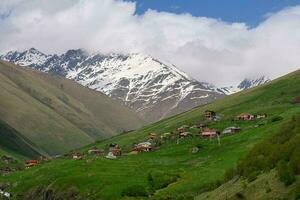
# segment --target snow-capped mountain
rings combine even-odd
[[[251,79],[247,78],[242,81],[237,87],[238,89],[243,90],[251,88],[257,86],[264,84],[272,80],[270,80],[270,79],[264,76],[259,77],[254,79]]]
[[[24,66],[29,66],[44,72],[53,73],[66,77],[92,89],[102,92],[134,109],[145,119],[149,121],[155,121],[190,109],[196,106],[203,105],[223,96],[223,93],[212,88],[207,84],[196,81],[183,72],[177,69],[174,65],[157,60],[148,55],[138,54],[111,54],[107,55],[99,54],[89,54],[82,50],[70,50],[63,54],[59,55],[47,55],[33,48],[23,52],[10,52],[0,57],[1,59]]]
[[[270,79],[265,76],[261,76],[257,78],[246,78],[237,85],[238,86],[222,87],[217,89],[218,91],[223,93],[227,95],[229,95],[238,92],[255,87],[261,85],[262,85],[272,80]]]

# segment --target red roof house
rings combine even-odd
[[[27,160],[25,164],[25,165],[27,168],[32,167],[38,164],[40,162],[37,160]]]
[[[201,132],[201,136],[206,137],[214,137],[220,134],[219,131],[215,130],[217,129],[212,129],[207,128],[203,129],[203,131]]]
[[[255,118],[255,116],[249,113],[242,113],[236,117],[238,118],[236,119],[241,120],[254,120]]]

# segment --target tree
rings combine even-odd
[[[282,161],[279,162],[277,168],[280,181],[284,183],[287,186],[291,185],[295,180],[295,176],[289,166],[286,162],[282,160]]]

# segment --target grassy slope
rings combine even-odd
[[[261,175],[254,181],[249,184],[247,180],[241,179],[237,180],[235,179],[224,184],[222,186],[211,192],[204,193],[198,196],[195,200],[224,200],[222,199],[232,200],[243,199],[237,195],[241,194],[243,198],[248,200],[275,199],[295,199],[295,191],[297,186],[300,187],[300,177],[298,177],[296,182],[291,185],[287,187],[283,183],[279,181],[276,170],[272,171]]]
[[[133,111],[128,109],[104,95],[98,92],[90,90],[71,81],[57,76],[47,74],[16,66],[0,60],[0,119],[4,121],[34,143],[39,148],[51,154],[57,154],[92,142],[96,139],[109,137],[125,130],[131,130],[137,127],[141,126],[142,122]]]
[[[15,161],[7,163],[1,159],[0,160],[0,173],[1,175],[3,169],[9,168],[11,170],[21,169],[24,168],[24,160],[30,158],[38,158],[41,154],[36,149],[34,144],[33,144],[25,138],[19,133],[4,122],[3,123],[0,119],[0,157],[4,156],[8,156],[12,157]]]
[[[111,142],[118,142],[125,151],[130,149],[132,143],[145,140],[149,132],[162,133],[172,131],[184,124],[194,124],[203,121],[203,112],[207,109],[212,109],[224,115],[223,121],[210,123],[208,126],[222,129],[230,125],[238,125],[244,129],[240,134],[222,137],[220,147],[215,140],[203,139],[199,137],[183,140],[178,145],[175,140],[162,145],[158,151],[143,154],[124,156],[117,160],[108,160],[100,158],[87,157],[83,160],[77,161],[66,158],[59,159],[26,171],[19,172],[0,178],[0,182],[18,182],[23,183],[9,189],[14,194],[22,194],[34,187],[51,185],[57,193],[66,191],[71,186],[75,186],[86,199],[119,199],[122,191],[130,185],[140,185],[149,186],[147,179],[148,174],[154,171],[159,171],[177,173],[180,177],[178,181],[161,190],[157,190],[151,198],[155,199],[182,198],[190,199],[199,194],[207,183],[222,179],[225,171],[229,168],[233,167],[238,159],[243,156],[256,144],[273,133],[296,113],[300,113],[300,105],[291,105],[291,99],[300,94],[300,88],[295,86],[300,85],[300,70],[269,84],[227,97],[212,104],[194,109],[193,110],[148,126],[142,129],[99,142],[90,146],[106,147]],[[270,117],[280,115],[285,119],[276,123],[265,120],[250,122],[232,122],[232,118],[238,114],[245,111],[255,113],[267,112]],[[190,149],[197,145],[202,146],[202,150],[196,154],[191,154]],[[252,128],[256,123],[266,123],[262,127]],[[86,147],[81,150],[85,151],[90,147]],[[190,130],[196,132],[198,130]]]
[[[23,157],[31,158],[35,158],[39,156],[41,154],[36,149],[35,145],[22,136],[22,135],[12,128],[7,124],[1,121],[0,122],[0,149],[2,149],[2,153],[0,153],[0,155],[6,155],[5,153],[11,154],[14,155],[19,155]]]

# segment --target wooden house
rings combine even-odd
[[[157,139],[157,134],[155,133],[150,133],[148,137],[150,140],[154,140]]]
[[[118,157],[116,156],[115,156],[113,152],[109,152],[107,155],[106,157],[105,155],[106,158],[111,159],[116,159]]]
[[[172,134],[168,132],[169,133],[165,133],[161,135],[161,139],[165,139],[170,138]]]
[[[261,114],[259,114],[255,115],[256,120],[257,119],[260,119],[267,118],[267,114],[265,113]]]
[[[204,137],[214,137],[220,134],[219,131],[218,131],[215,129],[206,128],[202,130],[204,131],[201,132],[201,136]]]
[[[1,158],[1,160],[7,164],[9,163],[13,163],[17,161],[13,159],[13,158],[9,156],[3,155]]]
[[[191,137],[193,136],[191,132],[183,132],[182,134],[181,132],[179,136],[182,138]]]
[[[242,130],[241,129],[240,127],[236,127],[232,126],[233,127],[229,127],[223,130],[222,134],[229,134],[236,133]]]
[[[82,159],[83,155],[79,152],[75,152],[72,154],[72,158],[76,160]]]
[[[88,149],[88,154],[93,155],[105,156],[104,155],[105,152],[104,149],[100,149],[96,147],[93,148],[89,150]]]
[[[200,123],[201,124],[197,124],[196,127],[200,129],[206,128],[208,126],[206,124]]]
[[[236,117],[238,121],[239,120],[254,120],[255,118],[255,116],[249,113],[242,113]]]
[[[109,145],[109,152],[110,152],[115,156],[121,156],[121,149],[118,144],[113,143]]]
[[[210,110],[206,110],[204,114],[204,115],[206,119],[210,119],[211,120],[215,118],[216,114],[214,111]]]
[[[38,165],[39,161],[37,160],[27,160],[25,163],[25,167],[28,168]]]
[[[152,144],[149,142],[143,142],[141,143],[140,143],[134,146],[133,151],[142,152],[148,152],[152,150]]]
[[[182,133],[188,131],[189,128],[191,128],[187,125],[184,125],[182,126],[178,128],[177,127],[177,132],[180,133]]]

